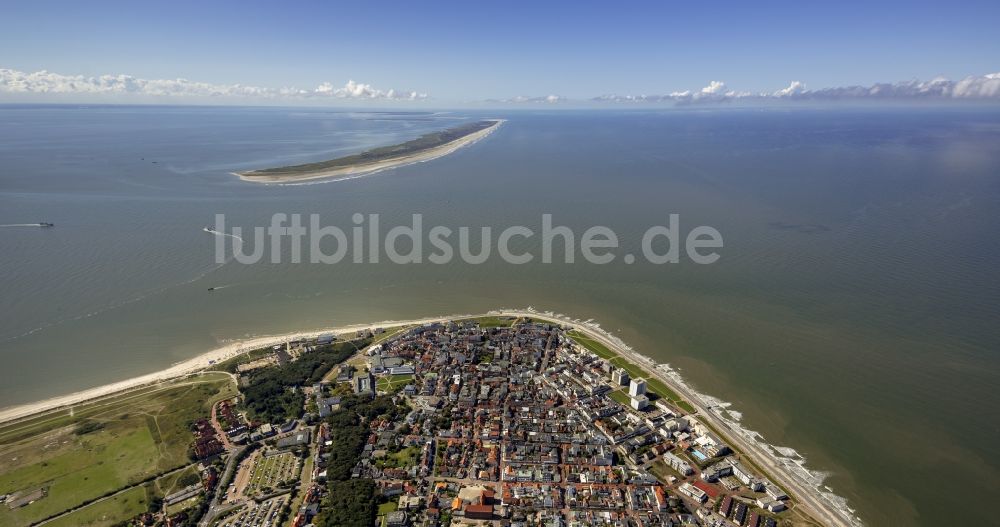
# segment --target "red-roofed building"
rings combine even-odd
[[[654,489],[656,502],[658,507],[661,511],[666,511],[668,508],[668,502],[665,490],[660,486],[656,486]]]
[[[701,481],[695,481],[693,485],[707,494],[711,498],[716,498],[720,494],[720,490],[717,486],[709,484],[705,482]]]
[[[731,515],[732,510],[733,506],[733,499],[731,496],[727,496],[723,501],[720,507],[719,511],[721,515],[727,518]]]
[[[481,497],[481,505],[491,505],[494,503],[495,491],[491,489],[487,489],[482,492]]]
[[[489,520],[493,518],[493,505],[468,505],[465,509],[465,517],[471,519]]]

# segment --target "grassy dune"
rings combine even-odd
[[[46,413],[28,420],[0,425],[0,495],[45,488],[47,496],[13,511],[6,506],[0,507],[0,527],[29,524],[79,506],[83,503],[138,483],[154,475],[188,464],[187,450],[192,440],[190,423],[209,414],[211,402],[234,394],[233,382],[226,374],[211,374],[99,400],[93,403]],[[105,510],[112,506],[102,503],[91,506]],[[126,498],[117,498],[114,502],[125,504]]]

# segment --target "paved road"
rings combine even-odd
[[[606,346],[628,360],[644,368],[650,376],[658,379],[680,395],[694,407],[699,418],[719,430],[724,439],[741,452],[748,455],[767,471],[772,480],[785,488],[798,503],[799,508],[815,519],[831,527],[856,527],[857,523],[847,512],[826,501],[810,483],[803,481],[785,467],[777,463],[769,452],[765,451],[754,441],[749,441],[727,423],[711,412],[705,403],[687,388],[679,385],[655,368],[646,357],[623,348],[615,341],[586,325],[564,318],[528,310],[497,310],[482,314],[456,315],[383,324],[387,326],[406,324],[415,324],[489,316],[529,317],[574,328]]]
[[[199,522],[199,527],[205,527],[209,525],[217,518],[235,507],[221,504],[221,500],[227,493],[229,482],[232,480],[233,474],[238,465],[237,460],[246,449],[246,446],[238,446],[229,452],[229,456],[225,468],[216,488],[216,492],[208,509],[205,514]]]
[[[212,405],[210,417],[210,422],[214,429],[217,435],[221,440],[226,451],[230,451],[233,446],[228,436],[218,420],[217,410],[218,406],[225,400],[216,402]]]
[[[741,451],[749,455],[768,472],[770,477],[789,491],[805,511],[814,518],[832,527],[855,527],[856,523],[843,511],[829,503],[808,483],[803,481],[774,460],[771,455],[754,442],[746,440],[741,434],[711,412],[707,406],[698,397],[685,387],[679,385],[656,369],[645,357],[622,348],[618,343],[585,325],[567,319],[533,311],[521,310],[499,310],[481,314],[460,314],[403,321],[386,321],[376,324],[363,324],[309,333],[319,334],[330,331],[343,332],[403,325],[416,325],[435,322],[485,316],[501,316],[530,317],[574,328],[578,330],[636,364],[644,367],[650,375],[659,379],[693,405],[699,418],[718,429],[727,441]],[[283,342],[306,334],[291,334],[271,338],[276,343]],[[257,342],[259,348],[268,345],[270,341],[262,344]],[[212,508],[206,516],[212,516]]]
[[[677,384],[654,367],[647,358],[637,353],[624,349],[616,342],[584,325],[548,315],[525,311],[505,311],[500,311],[501,315],[531,317],[572,327],[604,345],[628,360],[642,367],[652,376],[658,379],[680,395],[694,407],[699,418],[722,432],[723,438],[740,451],[748,455],[766,470],[773,480],[788,490],[806,513],[821,522],[832,527],[853,527],[857,524],[842,511],[827,503],[809,484],[805,483],[774,460],[771,454],[765,451],[755,442],[748,441],[736,430],[710,412],[708,407],[694,394],[686,388]]]

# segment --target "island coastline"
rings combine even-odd
[[[64,410],[72,411],[72,407],[108,397],[207,372],[219,363],[261,348],[284,344],[290,341],[330,334],[342,335],[384,328],[429,324],[437,322],[488,317],[526,317],[557,324],[576,331],[605,346],[619,356],[642,368],[647,377],[657,379],[676,392],[695,410],[692,415],[707,425],[723,438],[751,457],[755,465],[802,503],[812,517],[827,525],[838,527],[853,527],[862,525],[844,499],[821,487],[821,483],[811,479],[812,474],[799,462],[792,462],[798,470],[791,468],[788,459],[779,455],[783,448],[766,443],[760,434],[742,427],[739,423],[722,415],[726,405],[713,397],[698,392],[688,385],[675,370],[636,351],[591,320],[582,321],[559,314],[526,308],[496,310],[481,314],[466,314],[439,316],[409,320],[389,320],[375,323],[359,324],[277,335],[264,336],[232,342],[154,373],[36,402],[0,409],[0,424],[32,418],[42,414]]]
[[[231,173],[244,181],[268,184],[285,184],[319,180],[333,181],[353,178],[385,170],[433,160],[450,154],[462,148],[473,144],[485,138],[495,131],[506,120],[502,119],[486,119],[482,123],[491,122],[489,126],[476,130],[444,143],[435,145],[402,155],[394,155],[369,161],[368,160],[337,167],[337,162],[345,159],[362,157],[369,152],[377,152],[383,149],[377,149],[356,155],[338,158],[318,163]],[[387,150],[404,146],[422,139],[425,135],[416,140],[383,148]],[[455,129],[450,129],[439,133],[446,133]],[[333,165],[327,169],[321,165]],[[312,169],[313,164],[318,168]]]

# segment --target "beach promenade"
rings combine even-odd
[[[834,527],[854,527],[861,524],[846,508],[830,499],[830,495],[817,488],[815,484],[805,480],[776,459],[767,445],[763,444],[747,431],[718,416],[703,396],[689,386],[662,372],[655,361],[637,352],[590,321],[582,321],[554,313],[542,312],[529,309],[502,309],[480,314],[459,314],[407,320],[389,320],[372,323],[351,325],[278,335],[264,336],[232,342],[158,372],[33,403],[15,406],[0,410],[0,423],[17,420],[41,413],[74,406],[92,400],[193,374],[207,369],[217,363],[256,349],[283,344],[290,341],[328,334],[344,335],[377,328],[424,324],[443,321],[495,316],[528,317],[561,325],[571,328],[600,343],[620,356],[645,370],[648,377],[656,378],[678,394],[694,408],[696,417],[718,432],[723,438],[749,457],[766,472],[766,476],[786,489],[801,505],[807,514],[827,525]]]

